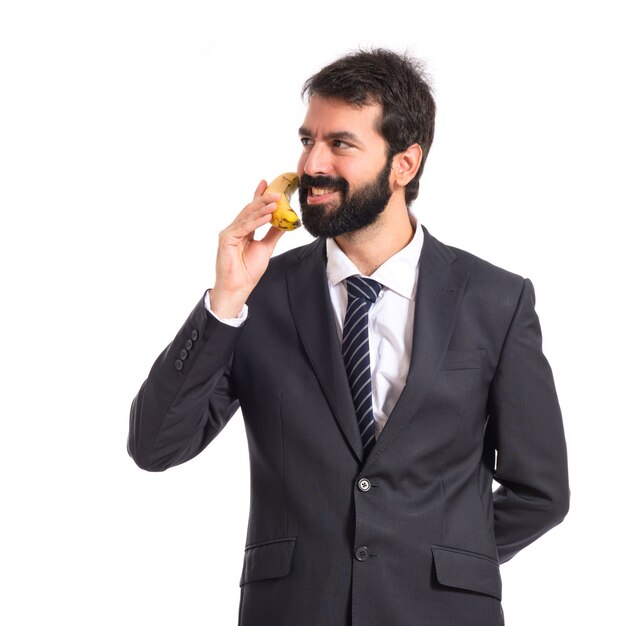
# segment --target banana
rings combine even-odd
[[[294,210],[290,206],[289,201],[299,183],[298,177],[296,173],[289,172],[282,174],[273,180],[268,186],[263,195],[270,193],[280,193],[282,195],[277,204],[276,210],[272,213],[272,217],[270,223],[276,228],[287,231],[296,229],[301,226],[301,222]]]

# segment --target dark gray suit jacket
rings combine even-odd
[[[276,257],[249,299],[250,315],[241,329],[223,325],[206,312],[202,297],[171,343],[157,359],[131,406],[129,452],[140,467],[156,472],[189,460],[204,449],[241,405],[247,433],[251,466],[251,507],[241,583],[240,626],[494,626],[503,624],[499,565],[562,520],[568,510],[569,497],[565,438],[551,370],[543,354],[531,282],[459,250],[442,244],[426,232],[420,263],[411,365],[404,390],[371,454],[365,460],[330,306],[325,270],[325,247],[323,239]],[[502,485],[492,495],[492,478]]]

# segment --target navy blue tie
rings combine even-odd
[[[348,304],[343,329],[342,350],[344,362],[351,390],[365,455],[367,456],[375,443],[375,423],[373,414],[370,361],[370,353],[368,329],[369,310],[378,297],[382,286],[374,280],[358,276],[351,276],[346,279],[348,294]]]

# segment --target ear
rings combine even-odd
[[[412,145],[402,152],[394,155],[392,163],[392,171],[393,181],[401,187],[406,187],[415,176],[421,164],[423,156],[423,152],[421,146],[417,143]]]

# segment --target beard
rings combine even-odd
[[[325,176],[313,177],[303,174],[300,181],[299,198],[303,225],[310,234],[316,237],[332,238],[361,229],[374,223],[386,207],[392,194],[389,183],[389,175],[391,170],[392,160],[389,156],[386,164],[374,180],[351,192],[347,181],[342,178],[334,178]],[[307,202],[308,190],[312,187],[327,189],[340,192],[340,204],[335,208],[329,209],[326,204],[309,205]]]

